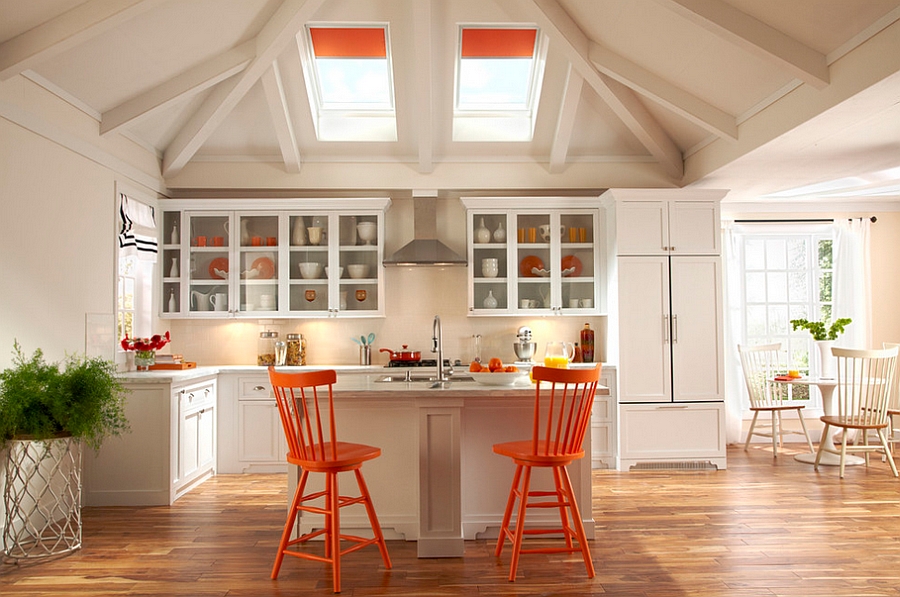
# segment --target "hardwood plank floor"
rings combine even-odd
[[[595,471],[593,505],[597,536],[591,547],[598,576],[587,580],[582,562],[576,556],[522,555],[519,581],[508,583],[508,548],[499,560],[493,556],[493,541],[467,542],[464,559],[417,559],[415,542],[388,542],[394,569],[385,570],[376,549],[368,548],[343,559],[343,596],[533,595],[610,595],[627,597],[748,596],[900,596],[900,483],[876,456],[869,467],[849,467],[842,481],[836,468],[822,467],[818,473],[790,457],[804,447],[792,444],[776,461],[766,447],[729,448],[727,471],[647,471],[627,473]],[[0,569],[0,595],[7,597],[43,595],[102,596],[117,595],[264,596],[332,594],[329,566],[288,558],[277,581],[268,579],[284,517],[286,497],[282,475],[219,475],[168,508],[84,508],[84,548],[77,553],[39,564],[3,565]]]

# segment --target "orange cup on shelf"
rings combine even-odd
[[[220,236],[215,236],[212,238],[213,244],[212,242],[213,246],[215,246],[219,247],[224,246],[224,237]]]
[[[258,236],[253,236],[251,239],[251,245],[254,246],[261,246],[263,245],[263,241],[262,237]]]
[[[196,236],[195,239],[195,246],[199,247],[203,247],[207,246],[207,237],[205,236]]]
[[[530,243],[534,243],[536,242],[537,234],[537,230],[535,227],[531,227],[529,228],[528,229],[528,242]]]
[[[269,246],[276,246],[277,242],[277,238],[275,237],[267,237],[266,241],[266,245]]]
[[[571,243],[577,242],[578,238],[578,231],[575,227],[570,227],[568,230],[569,238],[569,242],[573,242]]]
[[[525,241],[525,229],[523,228],[518,228],[517,233],[518,242],[520,243],[524,243]]]

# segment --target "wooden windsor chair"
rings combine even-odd
[[[269,376],[275,395],[288,446],[287,462],[301,468],[301,474],[283,531],[271,577],[276,580],[285,555],[332,564],[333,588],[335,593],[340,592],[341,556],[370,545],[377,545],[387,570],[392,566],[382,532],[361,469],[363,463],[381,455],[381,449],[367,445],[338,441],[334,416],[333,385],[336,381],[336,372],[332,370],[295,373],[278,372],[269,366]],[[373,532],[373,539],[340,533],[340,509],[355,504],[364,504]],[[324,515],[324,527],[291,539],[295,524],[300,512]],[[337,473],[353,470],[359,490],[360,496],[340,496]],[[319,536],[324,536],[325,556],[289,549]],[[304,493],[310,473],[323,473],[325,478],[324,490]],[[341,541],[349,542],[350,546],[342,550]],[[323,505],[316,505],[317,500],[323,500]]]
[[[579,509],[566,466],[584,456],[583,443],[600,374],[600,365],[591,369],[558,369],[537,366],[532,369],[532,376],[536,383],[532,435],[530,439],[494,444],[493,453],[511,458],[516,466],[495,552],[498,558],[507,539],[512,543],[512,556],[508,581],[515,581],[520,553],[581,553],[590,579],[595,573]],[[527,510],[533,508],[554,508],[559,510],[561,528],[525,528]],[[530,488],[533,467],[551,468],[555,489],[551,491],[535,491]],[[523,538],[528,535],[545,535],[562,533],[565,546],[523,548]],[[519,503],[515,526],[511,526],[512,515],[517,499]]]
[[[769,381],[774,377],[785,372],[786,367],[780,362],[781,343],[749,346],[743,345],[738,346],[744,378],[750,401],[750,409],[753,414],[744,445],[744,451],[748,450],[753,435],[772,438],[773,457],[777,458],[779,445],[783,445],[785,434],[796,434],[804,436],[811,453],[815,452],[802,413],[804,405],[788,400],[787,386]],[[802,431],[783,428],[782,413],[790,411],[796,412]],[[759,413],[769,413],[770,421],[768,425],[758,419]]]
[[[827,451],[840,455],[840,478],[844,476],[846,454],[850,452],[863,452],[868,467],[870,452],[881,451],[890,465],[893,475],[897,478],[898,472],[892,456],[886,433],[890,426],[890,419],[887,414],[890,403],[891,390],[894,382],[898,347],[879,350],[859,350],[833,347],[832,352],[837,360],[837,396],[838,414],[830,416],[823,416],[819,419],[824,423],[823,436],[830,434],[831,427],[842,428],[841,449],[827,450],[824,442],[820,442],[815,463],[817,471],[822,454]],[[856,430],[862,439],[862,444],[849,445],[848,430]],[[868,440],[871,430],[877,434],[880,445],[870,445]]]

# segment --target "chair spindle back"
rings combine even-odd
[[[336,381],[336,372],[332,370],[294,373],[276,372],[273,367],[269,367],[269,376],[275,396],[288,446],[288,456],[296,460],[318,461],[322,462],[337,459],[337,442],[333,400],[333,385]]]
[[[542,387],[540,382],[536,384],[532,443],[533,447],[533,454],[543,456],[559,456],[576,454],[581,451],[590,418],[592,406],[598,384],[601,366],[599,364],[593,369],[561,369],[536,366],[531,370],[534,381],[550,383],[549,387]]]
[[[850,422],[861,425],[876,425],[884,423],[887,419],[886,413],[890,403],[891,392],[895,377],[898,347],[876,350],[861,350],[838,348],[833,348],[832,352],[837,359],[837,367],[838,415]]]

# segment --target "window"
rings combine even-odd
[[[318,139],[324,141],[396,141],[397,137],[388,30],[387,26],[363,27],[312,26],[307,28],[305,59],[307,86]]]
[[[798,369],[805,375],[817,374],[810,370],[810,355],[814,347],[808,332],[794,332],[789,322],[796,318],[817,319],[831,317],[833,302],[833,239],[830,231],[816,230],[807,232],[761,233],[748,232],[737,234],[741,292],[740,301],[742,324],[741,336],[744,344],[758,344],[780,342],[790,361],[791,368]],[[793,399],[809,399],[808,386],[792,387]]]
[[[116,325],[117,340],[116,347],[119,362],[125,362],[119,342],[126,334],[130,337],[149,336],[152,332],[153,306],[153,284],[157,253],[155,210],[147,199],[137,200],[133,192],[128,195],[120,192],[118,198],[118,213],[120,230],[117,239]]]
[[[542,43],[538,29],[530,28],[461,27],[457,60],[453,125],[453,141],[528,141],[532,139],[546,53],[546,43]]]

